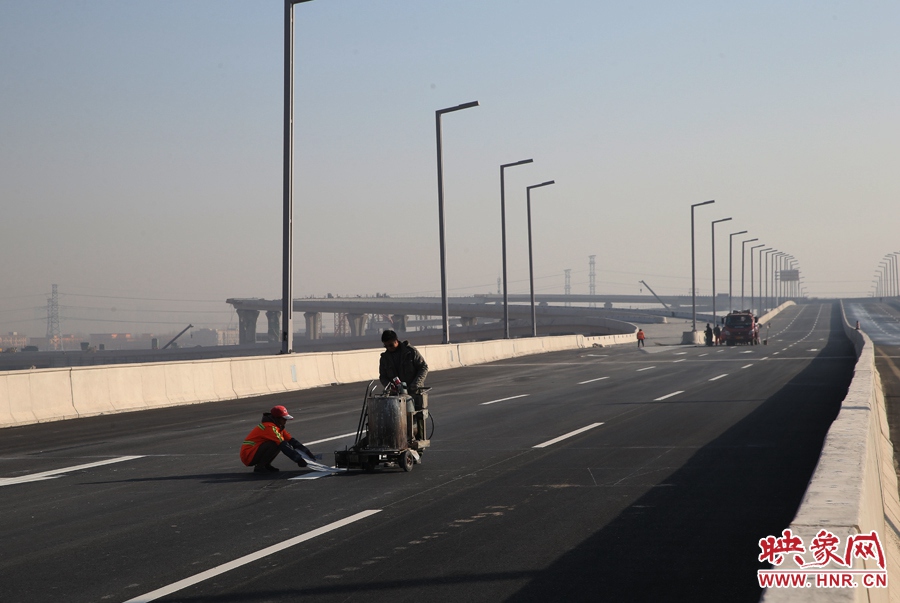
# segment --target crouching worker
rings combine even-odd
[[[245,466],[254,466],[254,471],[259,473],[276,472],[280,470],[270,464],[280,452],[302,467],[307,467],[307,462],[300,453],[304,454],[310,459],[315,458],[310,450],[293,437],[285,428],[287,420],[293,419],[285,407],[280,405],[273,407],[270,411],[263,414],[260,422],[248,435],[240,448],[240,457]]]

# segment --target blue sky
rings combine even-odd
[[[899,5],[891,2],[723,2],[467,1],[316,0],[296,7],[295,204],[295,290],[297,294],[439,294],[434,110],[477,99],[482,105],[443,119],[449,288],[457,296],[495,290],[500,270],[499,164],[533,156],[534,164],[506,171],[511,291],[528,292],[525,186],[555,178],[557,185],[533,192],[535,267],[539,291],[562,293],[564,269],[572,269],[572,292],[587,293],[589,255],[596,254],[599,292],[636,293],[642,278],[661,293],[690,293],[690,203],[716,198],[716,205],[698,209],[698,288],[710,291],[709,220],[733,216],[717,229],[717,275],[727,275],[727,233],[741,230],[797,257],[810,295],[865,295],[881,256],[900,248],[897,238],[898,43]],[[186,322],[218,326],[232,320],[225,297],[281,297],[282,9],[278,0],[0,2],[0,194],[4,217],[0,226],[7,257],[0,267],[0,330],[43,334],[49,285],[59,284],[65,331],[169,331]]]

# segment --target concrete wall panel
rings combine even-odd
[[[231,372],[233,389],[237,397],[256,396],[271,393],[268,386],[267,382],[265,366],[265,359],[255,358],[236,358],[231,360]]]
[[[166,364],[144,364],[140,366],[140,380],[143,399],[146,408],[164,407],[170,405],[169,399],[166,389],[167,384],[166,375]]]
[[[7,381],[7,376],[4,374],[0,374],[0,427],[14,426],[16,423],[12,414]]]
[[[355,351],[334,352],[332,356],[333,368],[336,382],[341,383],[367,382],[374,379],[378,379],[379,373],[379,366],[381,350],[361,350]]]
[[[38,422],[76,418],[78,414],[73,402],[70,375],[71,368],[63,369],[45,369],[32,371],[29,377],[29,384],[33,413]]]
[[[111,371],[104,368],[92,368],[86,369],[78,367],[71,370],[71,382],[73,403],[79,415],[83,417],[116,412],[116,409],[111,400],[110,393],[109,379]]]
[[[103,370],[106,374],[106,378],[109,390],[110,404],[119,412],[143,409],[147,407],[143,394],[142,365],[122,365],[111,367],[98,367],[84,370]],[[82,370],[73,368],[73,372]]]

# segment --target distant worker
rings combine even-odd
[[[639,329],[636,336],[637,336],[637,342],[638,348],[640,348],[645,346],[645,334],[642,329],[639,328]]]
[[[254,466],[254,472],[261,473],[280,471],[271,464],[280,451],[301,467],[306,467],[307,463],[303,455],[307,456],[309,460],[313,460],[314,456],[311,451],[297,440],[285,429],[286,421],[293,418],[284,406],[278,405],[262,415],[260,423],[248,434],[240,449],[240,457],[245,466]]]
[[[720,345],[721,341],[720,342],[721,330],[717,323],[713,330],[714,344],[715,345]]]
[[[713,346],[713,331],[709,323],[707,323],[705,331],[705,341],[707,346]]]
[[[382,334],[381,338],[386,351],[381,354],[379,366],[379,378],[382,386],[387,386],[395,377],[407,384],[407,391],[411,394],[417,394],[424,384],[428,371],[428,367],[423,357],[416,348],[410,345],[408,341],[399,341],[396,332],[392,330],[385,330]]]

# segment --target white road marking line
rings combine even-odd
[[[602,377],[585,381],[577,383],[580,384],[585,384],[594,382],[607,379],[609,378],[607,375],[606,377]]]
[[[639,369],[635,372],[640,372],[653,369],[657,367],[654,366],[649,366],[651,367],[647,367]]]
[[[677,352],[673,355],[685,355],[688,353],[686,352]]]
[[[314,530],[247,555],[161,588],[128,600],[124,603],[147,603],[232,570],[298,544],[368,517],[381,511],[380,509],[364,511]]]
[[[746,354],[753,353],[752,349],[751,351],[745,351],[739,352],[742,354]]]
[[[808,350],[811,352],[820,351],[816,348],[815,348]]]
[[[309,442],[306,443],[307,446],[316,444],[330,441],[345,438],[351,436],[355,436],[357,432],[351,432],[349,433],[331,437]]]
[[[765,357],[764,357],[760,360],[766,360],[770,357],[767,356]]]
[[[673,361],[673,363],[677,363],[685,361],[687,359],[678,359],[680,360]]]
[[[684,393],[684,390],[680,390],[682,391],[677,391],[658,398],[653,401],[661,401],[674,396]]]
[[[534,446],[534,448],[544,448],[563,440],[574,436],[591,429],[604,424],[603,422],[598,422],[579,429],[553,439],[543,443]]]
[[[721,353],[725,351],[724,350],[718,350],[717,353]]]
[[[746,365],[740,368],[745,369],[753,366],[753,364],[748,364]]]
[[[773,355],[778,355],[779,353],[780,352],[775,352],[771,355],[775,356]]]
[[[518,395],[500,399],[486,402],[479,404],[482,405],[488,405],[496,403],[510,400],[529,396],[529,394],[521,394],[523,395]]]
[[[318,470],[299,476],[289,478],[289,481],[300,480],[311,480],[338,474],[347,471],[344,469],[331,468],[325,471]]]
[[[703,353],[705,354],[700,354],[699,357],[703,357],[708,355],[708,353]]]
[[[90,463],[59,469],[17,477],[7,478],[0,479],[0,486],[5,486],[49,479],[61,476],[63,474],[90,468],[136,459],[145,457],[143,455],[126,456]]]
[[[711,379],[708,380],[710,381],[714,381],[722,378],[728,376],[727,374],[723,374],[721,375],[720,375]]]

